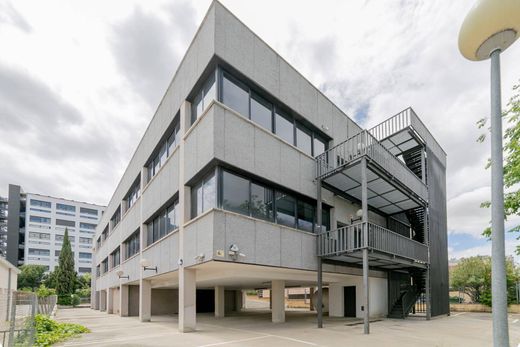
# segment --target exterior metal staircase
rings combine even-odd
[[[388,318],[396,318],[403,319],[407,317],[413,309],[417,301],[425,290],[426,278],[425,280],[426,273],[424,270],[418,269],[409,269],[412,284],[406,283],[402,283],[400,287],[400,293],[389,311]]]

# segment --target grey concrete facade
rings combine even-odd
[[[297,122],[304,124],[326,139],[328,149],[361,132],[361,128],[263,41],[218,2],[213,2],[186,53],[113,195],[96,231],[95,240],[101,240],[96,246],[92,284],[95,307],[101,309],[115,303],[107,294],[111,288],[123,293],[123,287],[129,286],[128,295],[120,295],[120,313],[134,315],[136,302],[141,320],[146,322],[155,312],[179,314],[179,330],[184,331],[196,330],[196,311],[213,308],[218,318],[231,309],[240,310],[239,298],[230,308],[228,291],[234,291],[237,299],[243,289],[272,288],[275,292],[273,306],[273,322],[284,322],[282,289],[289,286],[315,287],[318,264],[316,233],[297,229],[228,210],[217,204],[193,217],[190,210],[192,190],[209,173],[215,172],[216,181],[220,182],[223,169],[229,170],[317,203],[316,161],[314,157],[238,112],[221,100],[221,71],[229,71],[284,108],[290,110]],[[362,316],[361,267],[327,261],[323,266],[325,284],[334,288],[333,306],[343,300],[342,287],[350,285],[356,286],[359,293],[356,304],[356,315]],[[352,223],[352,218],[361,207],[360,201],[342,196],[329,187],[322,187],[321,202],[330,208],[330,229]],[[389,313],[387,293],[387,271],[373,266],[368,273],[370,280],[370,316],[385,316]],[[148,245],[148,228],[158,214],[175,201],[178,207],[177,228]],[[216,77],[216,97],[208,102],[192,124],[192,100],[205,81],[213,73]],[[148,167],[175,125],[180,130],[179,140],[153,177],[148,177]],[[113,264],[112,255],[118,247],[121,255],[125,254],[129,239],[137,230],[141,245],[137,253],[121,257],[120,264]],[[365,220],[383,228],[387,227],[388,215],[371,208]],[[127,201],[130,190],[136,180],[140,183],[140,195],[128,209]],[[199,291],[203,289],[211,289],[213,307]],[[115,224],[110,221],[121,210],[121,221]],[[216,183],[216,199],[221,199],[220,183]],[[178,304],[170,306],[159,304],[169,299]],[[231,245],[237,245],[240,251],[232,252]],[[342,315],[344,310],[335,308],[335,314]],[[109,263],[105,272],[102,268],[104,260]]]

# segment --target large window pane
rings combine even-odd
[[[297,207],[298,223],[298,229],[304,230],[309,232],[313,232],[313,222],[315,213],[314,210],[314,206],[305,202],[298,201]]]
[[[249,215],[249,180],[240,177],[229,173],[224,171],[223,174],[223,193],[222,202],[223,208],[232,211],[244,214]]]
[[[159,153],[160,163],[160,167],[164,166],[165,162],[167,158],[167,144],[165,143],[161,148]]]
[[[200,214],[202,213],[202,183],[192,188],[191,193],[191,214],[192,218],[194,218]]]
[[[252,216],[256,218],[260,218],[269,220],[273,220],[273,193],[272,189],[266,188],[260,185],[252,183],[251,188],[251,210]]]
[[[294,127],[293,123],[289,119],[282,115],[278,113],[276,113],[276,134],[284,140],[290,143],[290,144],[294,144]]]
[[[191,109],[191,122],[192,124],[196,121],[198,117],[200,117],[203,111],[203,104],[202,93],[198,92],[200,93],[194,98]]]
[[[315,157],[325,152],[326,147],[325,142],[317,137],[315,137],[314,140],[314,154],[313,152],[314,157]]]
[[[216,99],[215,75],[214,73],[213,73],[208,79],[205,84],[203,88],[203,94],[204,92],[203,101],[203,108],[206,109],[209,105],[212,100]]]
[[[258,96],[254,95],[251,99],[251,120],[265,128],[271,131],[272,129],[272,105],[263,99]]]
[[[166,236],[166,213],[162,211],[158,218],[159,220],[159,238],[162,238],[165,234]]]
[[[276,192],[276,207],[277,213],[276,215],[277,223],[291,227],[295,227],[295,214],[296,200],[292,197],[284,193]]]
[[[297,136],[297,147],[309,155],[312,155],[312,145],[311,136],[308,130],[303,127],[304,126],[298,125],[296,134]]]
[[[209,210],[214,207],[216,206],[216,181],[215,176],[213,173],[211,176],[207,178],[204,182],[203,189],[203,203],[202,212]]]
[[[176,203],[175,205],[171,205],[167,210],[167,233],[168,233],[176,229],[177,228],[175,215],[175,211]]]
[[[236,84],[227,78],[225,76],[223,79],[223,89],[222,91],[223,103],[241,114],[247,117],[249,116],[249,95],[248,91],[241,87]]]

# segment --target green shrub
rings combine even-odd
[[[43,298],[51,296],[56,294],[56,290],[51,288],[47,288],[44,284],[41,284],[39,288],[36,291],[36,293],[39,298]]]
[[[80,296],[76,294],[72,294],[71,297],[71,303],[73,307],[75,307],[79,305],[80,303]]]
[[[55,343],[65,340],[83,333],[87,333],[91,331],[85,327],[78,324],[64,323],[57,322],[44,315],[37,314],[35,318],[36,331],[35,346],[42,347],[49,346]]]

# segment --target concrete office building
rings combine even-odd
[[[372,129],[365,131],[218,2],[213,2],[208,11],[114,193],[96,231],[94,262],[97,274],[93,279],[94,308],[125,316],[134,315],[147,322],[156,314],[178,314],[179,331],[195,330],[197,313],[211,311],[218,317],[242,309],[244,289],[271,289],[272,322],[285,322],[284,288],[292,287],[324,287],[328,297],[327,315],[364,317],[368,326],[367,315],[405,317],[419,298],[426,303],[428,317],[448,313],[448,281],[445,178],[446,154],[410,107]]]
[[[16,266],[27,264],[41,265],[46,266],[47,271],[52,271],[57,266],[62,245],[64,232],[68,229],[69,237],[74,255],[75,269],[80,274],[92,272],[92,260],[93,238],[97,224],[103,213],[105,207],[87,203],[37,194],[23,192],[19,185],[9,185],[7,228],[8,232],[7,243],[7,260]]]

